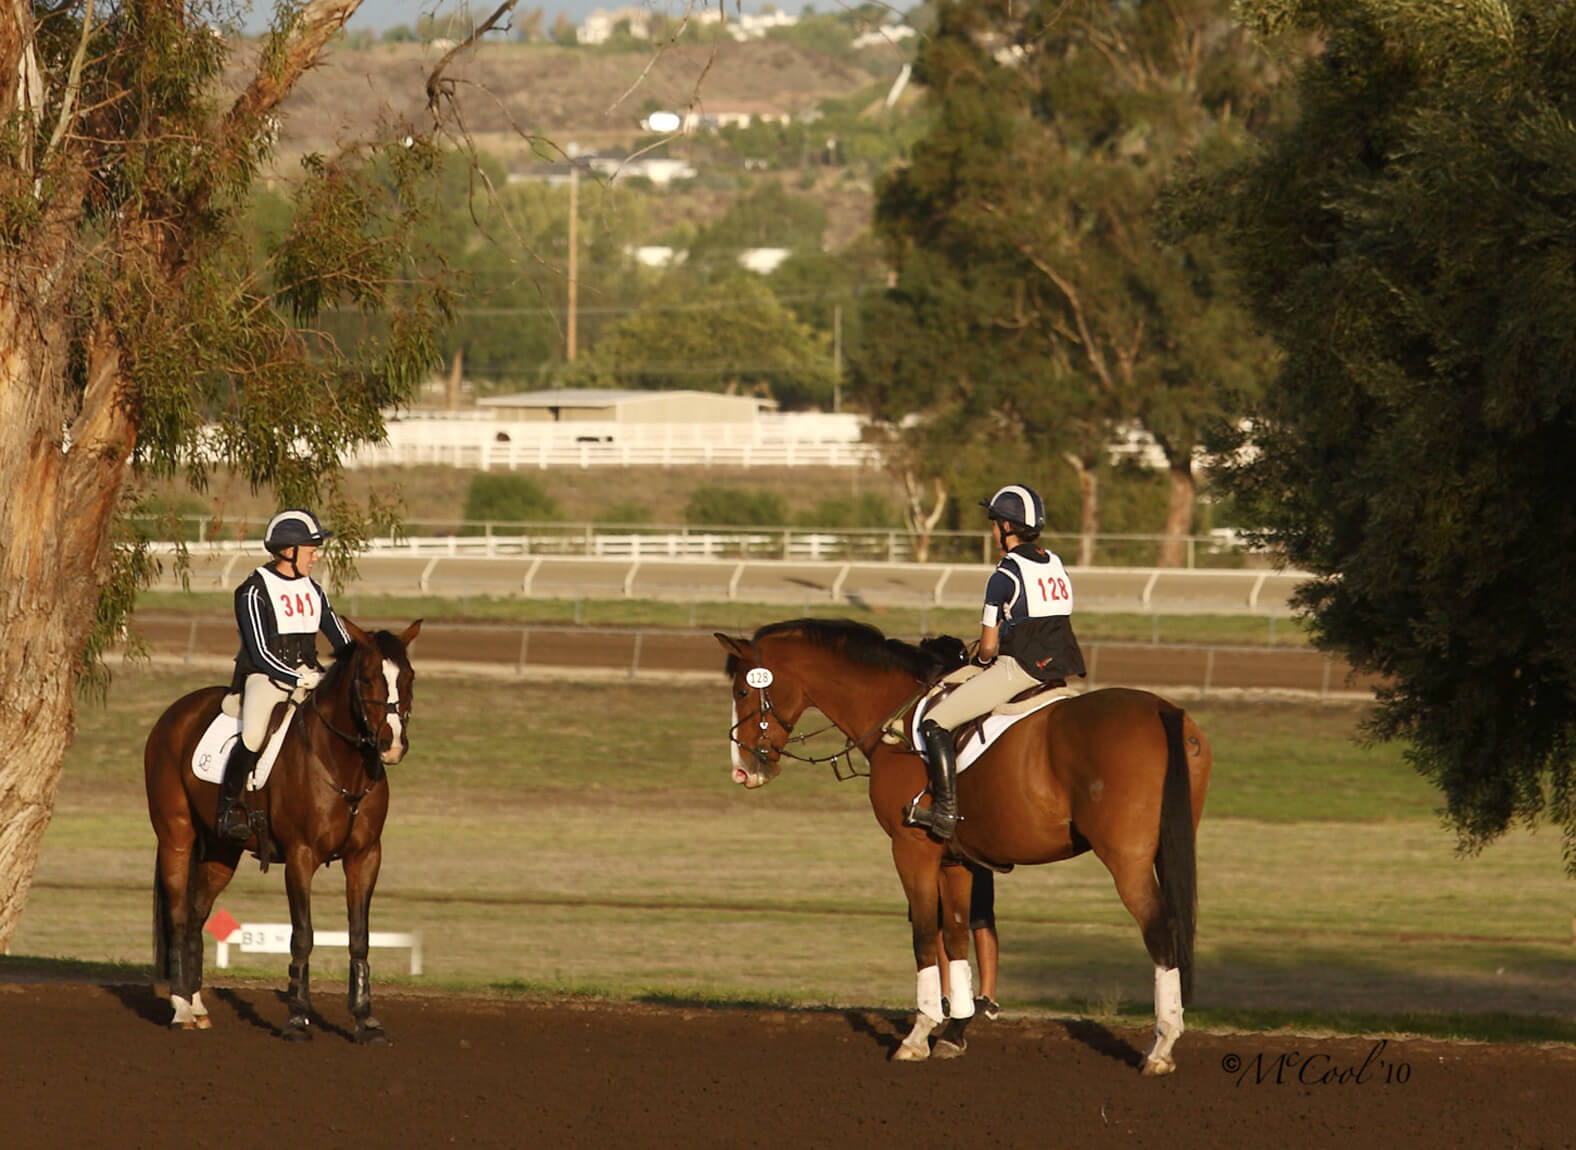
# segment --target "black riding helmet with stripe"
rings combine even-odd
[[[304,509],[291,508],[280,511],[269,522],[265,530],[263,541],[265,548],[272,554],[283,557],[284,551],[301,546],[319,546],[335,533],[323,529],[314,515]]]
[[[981,501],[980,505],[986,510],[992,521],[1003,524],[1013,534],[1024,540],[1037,538],[1044,526],[1045,520],[1043,502],[1034,490],[1024,485],[1013,484],[1002,487],[987,501]]]

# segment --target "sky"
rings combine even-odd
[[[352,30],[382,31],[402,24],[413,28],[420,16],[427,13],[457,11],[463,0],[364,0],[346,27]],[[586,15],[598,8],[611,10],[623,6],[643,7],[675,15],[682,14],[686,5],[679,0],[593,0],[519,0],[515,11],[524,12],[540,7],[545,15],[544,26],[551,26],[558,12],[563,11],[575,25],[582,23]],[[273,5],[262,0],[253,0],[247,27],[248,31],[259,31],[266,27]],[[769,0],[725,0],[728,14],[760,11]],[[481,17],[490,14],[503,0],[471,0],[470,8]],[[770,0],[777,9],[786,12],[799,12],[807,0]],[[837,8],[836,0],[820,0],[819,10],[832,11]],[[707,0],[709,7],[715,8],[718,0]],[[695,0],[697,10],[704,0]]]

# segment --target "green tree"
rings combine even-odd
[[[412,283],[422,264],[411,247],[436,149],[424,136],[304,162],[290,224],[274,242],[261,271],[238,226],[254,176],[267,155],[278,107],[357,7],[357,0],[322,0],[281,7],[253,73],[226,87],[227,41],[211,32],[226,6],[137,0],[105,5],[11,4],[0,16],[0,336],[0,745],[0,951],[12,937],[29,887],[75,719],[75,687],[121,625],[152,558],[140,548],[124,514],[136,497],[137,477],[185,474],[199,487],[215,462],[225,462],[287,503],[319,505],[350,547],[374,526],[339,495],[339,453],[382,434],[381,408],[401,401],[433,361],[433,326],[447,305],[442,294]],[[342,347],[311,330],[321,309],[338,303],[389,314],[386,336],[361,347]]]
[[[718,220],[699,229],[689,247],[688,263],[692,271],[726,277],[732,274],[741,253],[750,248],[784,248],[793,251],[820,251],[827,222],[826,210],[815,201],[789,193],[777,179],[764,180],[733,202]]]
[[[1321,645],[1344,652],[1355,666],[1388,677],[1371,730],[1380,739],[1404,738],[1412,764],[1440,788],[1463,847],[1478,850],[1515,822],[1546,816],[1563,827],[1567,869],[1576,875],[1576,511],[1570,499],[1576,392],[1576,6],[1568,0],[1483,0],[1450,6],[1282,1],[1248,6],[1262,30],[1318,45],[1294,72],[1300,114],[1234,170],[1193,190],[1194,224],[1217,227],[1229,239],[1248,301],[1285,356],[1228,485],[1290,562],[1318,576],[1299,593]]]
[[[567,366],[564,379],[569,386],[633,387],[661,390],[694,389],[775,397],[783,407],[827,406],[832,390],[830,355],[824,340],[785,309],[758,275],[737,270],[725,279],[698,283],[680,268],[637,311],[612,323],[587,355]]]
[[[897,286],[881,309],[906,308],[914,317],[895,356],[866,355],[855,374],[874,414],[886,420],[920,409],[937,418],[951,442],[994,444],[1003,432],[1020,435],[1043,457],[1064,459],[1080,477],[1085,563],[1099,522],[1096,478],[1106,447],[1128,423],[1149,429],[1166,453],[1173,492],[1160,562],[1178,564],[1191,527],[1196,484],[1192,462],[1205,424],[1240,411],[1269,352],[1221,285],[1217,259],[1206,237],[1168,246],[1155,235],[1154,209],[1161,192],[1185,158],[1242,147],[1242,125],[1265,99],[1257,57],[1227,19],[1228,0],[1123,3],[1049,0],[1024,6],[989,0],[940,5],[936,30],[920,51],[914,75],[929,90],[929,130],[902,168],[880,188],[876,219],[898,269]],[[931,403],[906,407],[912,387],[881,375],[918,369],[934,372]],[[928,440],[927,456],[936,448],[934,432],[911,424],[893,440]]]

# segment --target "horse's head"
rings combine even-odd
[[[716,637],[729,656],[726,665],[732,688],[732,721],[730,739],[734,781],[750,789],[762,786],[780,773],[783,746],[807,704],[805,692],[794,680],[766,666],[754,644],[749,640],[716,633]]]
[[[414,672],[408,656],[408,648],[420,632],[422,620],[418,620],[397,635],[387,631],[367,632],[348,620],[342,620],[355,645],[345,656],[353,710],[362,729],[361,736],[375,746],[379,759],[385,766],[400,763],[408,749],[408,730],[413,698]]]

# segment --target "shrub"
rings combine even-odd
[[[685,510],[685,522],[692,525],[749,527],[785,525],[789,519],[783,497],[773,492],[745,489],[722,485],[703,485],[692,493]]]
[[[556,500],[528,477],[512,474],[479,473],[472,478],[465,502],[464,519],[474,521],[517,522],[540,522],[561,520],[561,513]],[[466,528],[466,534],[481,533],[482,527]]]

